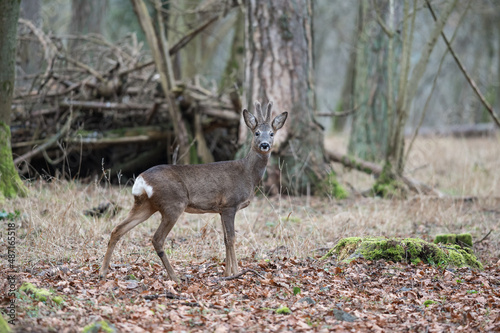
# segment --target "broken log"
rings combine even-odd
[[[435,128],[427,127],[423,127],[419,129],[418,134],[420,137],[441,136],[465,137],[468,138],[473,137],[488,136],[492,136],[499,132],[497,128],[494,123],[480,123],[476,124],[464,124],[447,126]],[[407,131],[405,135],[412,135],[413,131]]]
[[[381,175],[383,168],[379,165],[371,162],[365,161],[355,157],[341,154],[332,150],[326,149],[325,152],[328,159],[333,162],[339,163],[343,165],[348,168],[350,168],[369,174],[373,175],[377,177]],[[444,197],[443,193],[427,185],[409,177],[403,175],[400,178],[408,187],[411,190],[417,193],[430,194],[435,195],[439,197]]]

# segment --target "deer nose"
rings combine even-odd
[[[266,152],[270,150],[270,146],[269,143],[265,142],[261,143],[259,146],[260,150]]]

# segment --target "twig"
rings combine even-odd
[[[188,44],[189,42],[206,28],[218,19],[218,17],[213,17],[206,22],[202,24],[198,27],[190,31],[175,44],[169,48],[169,55],[174,55]],[[137,71],[149,66],[155,64],[154,59],[145,63],[129,69],[120,72],[119,75],[122,75]]]
[[[481,243],[482,242],[490,235],[493,230],[492,228],[482,239],[473,243],[474,245],[477,244]]]
[[[382,29],[388,36],[390,38],[392,38],[394,35],[394,31],[386,26],[382,19],[380,15],[377,7],[375,3],[372,2],[372,5],[375,11],[375,15],[377,22]]]
[[[85,64],[66,55],[58,54],[59,59],[64,59],[76,66],[81,68],[88,72],[90,74],[97,78],[100,82],[105,82],[106,80],[100,73],[89,66]]]
[[[452,48],[448,40],[443,31],[441,31],[441,35],[458,66],[466,78],[472,88],[480,100],[492,117],[499,128],[500,126],[500,119],[496,115],[492,107],[486,100],[478,88],[475,82],[469,75],[467,71],[462,63],[459,59],[455,52]],[[433,18],[436,22],[437,19],[429,0],[426,0],[427,6],[430,11]]]
[[[190,42],[193,38],[219,18],[219,16],[215,16],[210,19],[196,28],[192,30],[189,32],[184,36],[173,46],[169,49],[170,56],[171,55],[177,53],[177,52]]]
[[[219,280],[226,280],[224,281],[236,279],[240,277],[245,274],[250,272],[256,275],[262,279],[266,278],[264,277],[259,273],[256,271],[252,269],[245,269],[239,273],[231,276],[225,277],[220,277]]]

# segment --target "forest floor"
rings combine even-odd
[[[218,215],[182,215],[167,239],[166,252],[178,274],[186,278],[180,286],[170,281],[151,244],[151,238],[160,222],[157,214],[124,236],[113,254],[110,272],[104,281],[98,280],[98,273],[111,231],[126,215],[132,204],[129,184],[111,187],[104,179],[88,185],[58,180],[31,182],[29,197],[14,199],[0,209],[12,214],[0,220],[0,306],[5,319],[11,313],[15,324],[10,327],[17,332],[83,332],[104,332],[108,329],[118,332],[204,331],[208,332],[349,331],[500,331],[500,325],[500,164],[500,137],[476,139],[438,138],[418,139],[407,163],[408,175],[435,187],[448,196],[441,198],[411,194],[405,199],[386,200],[359,196],[374,182],[369,176],[333,165],[341,183],[348,186],[352,195],[346,200],[311,197],[259,196],[236,216],[237,243],[236,250],[240,268],[245,274],[230,280],[223,279],[225,247]],[[348,264],[333,259],[319,260],[341,237],[360,236],[416,237],[431,241],[437,233],[472,233],[476,255],[486,268],[482,271],[425,264],[414,264],[358,259]],[[116,205],[116,213],[90,217],[83,213],[109,201]],[[329,148],[346,147],[344,137],[333,137],[326,140]],[[16,231],[13,245],[6,241],[10,225]],[[23,283],[31,283],[37,290],[18,290]],[[16,298],[7,297],[12,288]]]

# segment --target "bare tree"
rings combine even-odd
[[[361,21],[369,27],[371,22],[378,22],[380,34],[375,36],[375,40],[367,38],[361,27],[361,40],[366,39],[365,47],[358,47],[355,90],[354,97],[362,112],[358,112],[354,121],[350,145],[350,150],[356,153],[363,158],[383,160],[384,165],[383,170],[374,187],[376,193],[385,196],[394,190],[397,185],[394,180],[402,177],[404,169],[404,148],[405,144],[404,131],[410,109],[420,82],[426,69],[431,54],[446,23],[458,0],[448,0],[443,5],[440,17],[436,21],[413,69],[411,67],[412,48],[415,28],[415,19],[418,8],[416,0],[404,0],[402,12],[396,11],[396,4],[394,0],[382,1],[376,1],[360,0],[360,11]],[[384,45],[384,52],[382,56],[370,54],[375,48],[378,39],[379,45]],[[371,71],[369,66],[371,62],[364,59],[374,59],[375,64]],[[397,16],[401,18],[401,24],[396,24]],[[379,14],[383,7],[385,15]],[[379,95],[381,103],[376,103]],[[400,34],[395,27],[400,27]]]

